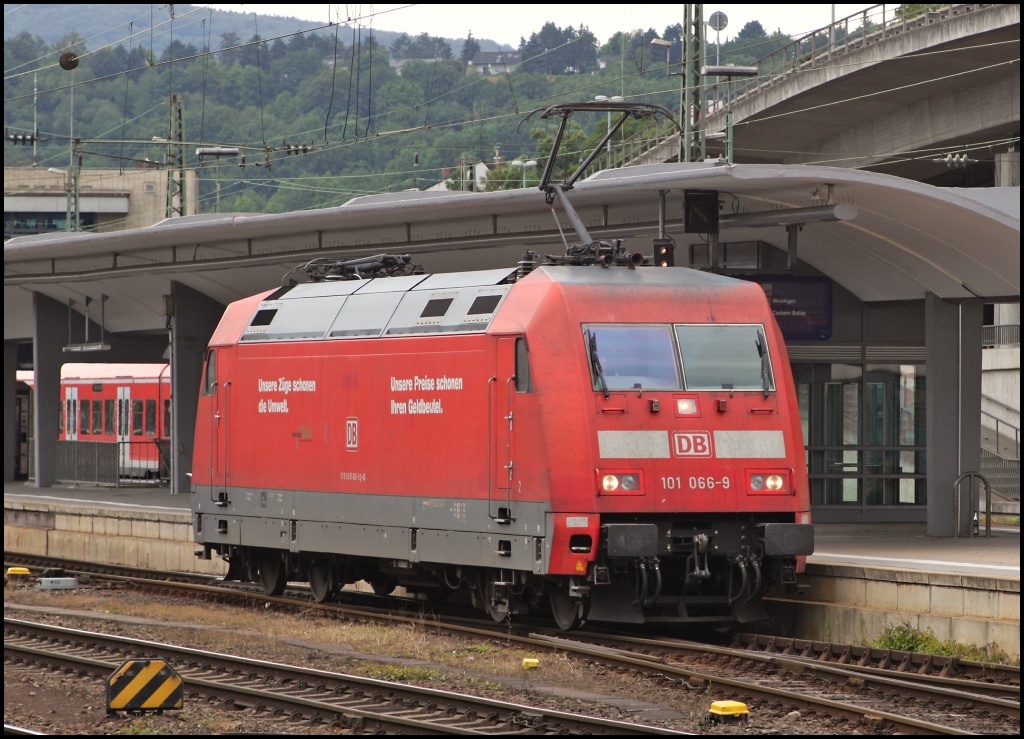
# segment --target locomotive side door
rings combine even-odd
[[[130,469],[130,453],[131,415],[132,411],[131,400],[131,386],[120,386],[116,388],[117,393],[116,438],[118,446],[119,471],[126,471]]]
[[[78,387],[68,385],[65,389],[65,404],[66,440],[73,441],[78,440]]]
[[[513,435],[514,431],[515,365],[516,337],[502,337],[497,340],[495,378],[493,382],[492,399],[491,436],[493,440],[491,454],[492,463],[491,486],[492,493],[489,503],[489,515],[500,523],[509,523],[514,520],[513,505],[514,453]]]
[[[211,488],[211,497],[215,502],[222,503],[227,500],[227,478],[228,474],[227,461],[227,393],[229,382],[219,382],[220,371],[218,359],[219,349],[210,348],[208,355],[203,383],[203,394],[211,397],[212,409],[210,434],[211,450],[210,460],[211,466],[210,476]]]

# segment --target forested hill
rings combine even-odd
[[[296,18],[219,10],[187,4],[164,5],[142,4],[4,4],[4,40],[13,38],[24,32],[39,36],[49,44],[56,44],[72,31],[81,39],[86,39],[90,49],[121,41],[132,33],[141,34],[134,42],[162,51],[174,40],[201,48],[212,35],[211,48],[219,48],[218,41],[223,33],[247,40],[256,34],[265,39],[328,24],[328,5],[324,5],[324,17],[317,23]],[[401,33],[377,28],[373,31],[383,46],[389,47]],[[458,54],[464,42],[463,38],[445,38],[454,54]],[[498,43],[487,39],[477,39],[483,51],[498,50]],[[342,24],[341,33],[351,35],[351,26]],[[333,36],[335,29],[327,28],[319,32]],[[174,24],[170,23],[170,7],[174,13]]]
[[[397,36],[387,47],[378,32],[358,34],[300,34],[276,39],[260,24],[260,42],[250,35],[226,38],[239,48],[202,54],[203,47],[176,37],[164,50],[151,51],[148,42],[103,47],[92,42],[62,39],[54,43],[24,32],[5,41],[5,127],[10,134],[33,131],[33,80],[38,78],[38,130],[47,140],[38,147],[38,167],[66,167],[69,161],[71,128],[76,139],[104,139],[80,144],[84,167],[139,167],[166,161],[166,145],[152,140],[169,136],[170,96],[183,100],[187,165],[199,168],[203,211],[212,210],[215,184],[220,182],[222,211],[277,212],[339,204],[356,195],[425,186],[438,181],[459,161],[493,160],[496,150],[505,162],[519,156],[538,158],[547,153],[550,124],[535,119],[518,131],[516,126],[528,111],[557,102],[591,100],[598,95],[624,95],[631,100],[675,107],[679,99],[679,77],[669,77],[663,60],[651,59],[647,39],[657,31],[619,35],[602,46],[585,27],[559,28],[549,22],[521,44],[525,62],[517,69],[483,77],[460,57],[465,48],[419,60],[417,48],[442,49],[443,38]],[[723,48],[723,61],[747,62],[753,53],[788,42],[784,35],[767,35],[756,22]],[[581,151],[607,126],[604,115],[581,116],[569,136],[570,150]],[[194,149],[218,145],[243,146],[244,159],[197,162]],[[32,164],[32,148],[5,143],[5,167]],[[522,171],[506,167],[492,181],[509,187],[521,184]],[[74,72],[61,69],[56,60],[71,47],[81,60]],[[621,56],[600,69],[597,57],[618,51]],[[305,144],[309,153],[292,154],[294,144]],[[662,35],[669,39],[681,29],[670,27]]]

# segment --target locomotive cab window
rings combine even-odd
[[[534,391],[526,342],[524,338],[521,337],[516,339],[515,350],[515,368],[516,388],[517,392],[526,393]]]
[[[775,386],[764,328],[758,324],[740,325],[700,324],[696,325],[677,325],[676,330],[687,390],[758,390],[773,391]]]
[[[593,386],[593,390],[675,390],[681,387],[675,351],[670,325],[640,325],[590,324],[583,327]]]
[[[216,351],[211,349],[208,354],[203,386],[203,394],[209,396],[215,394],[216,382]]]

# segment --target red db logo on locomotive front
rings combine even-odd
[[[674,455],[678,457],[711,457],[711,444],[710,433],[705,431],[695,431],[693,432],[676,432],[673,436]]]
[[[353,417],[351,417],[346,419],[346,448],[349,450],[357,450],[359,438],[358,419]]]

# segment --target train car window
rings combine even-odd
[[[144,406],[142,400],[134,400],[132,403],[132,435],[139,436],[143,435],[143,410]]]
[[[211,349],[208,354],[203,386],[203,394],[209,396],[215,394],[216,382],[216,362],[217,354],[216,350]]]
[[[593,390],[675,390],[681,388],[680,375],[670,325],[630,325],[590,324],[584,326],[584,337],[588,348]]]
[[[104,434],[112,436],[114,435],[115,423],[115,401],[111,399],[104,401]]]
[[[169,437],[171,428],[171,403],[170,399],[164,399],[163,404],[163,430],[162,437]]]
[[[520,337],[516,339],[515,352],[515,365],[516,387],[517,392],[524,393],[532,392],[534,390],[528,357],[527,345],[525,339]]]
[[[149,399],[145,401],[145,432],[147,436],[156,437],[157,407],[157,401],[154,399]]]
[[[380,293],[356,294],[350,297],[342,307],[328,333],[328,338],[363,338],[380,336],[395,312],[405,293],[392,292],[390,293]]]
[[[60,403],[58,430],[59,433],[64,433],[65,429],[65,422],[64,403],[62,400]]]
[[[763,327],[759,324],[739,325],[701,324],[697,325],[677,325],[676,329],[687,390],[775,390],[774,380]]]
[[[80,421],[79,426],[81,435],[89,435],[91,427],[90,425],[91,419],[91,403],[88,399],[80,401]]]
[[[333,323],[346,300],[346,296],[325,296],[323,297],[300,298],[282,301],[273,309],[260,309],[242,337],[243,342],[258,341],[313,340],[323,338]],[[273,314],[259,320],[267,320],[266,324],[260,325],[255,322],[261,313]]]
[[[95,399],[92,403],[92,433],[96,435],[101,435],[103,432],[103,405],[101,400]]]

